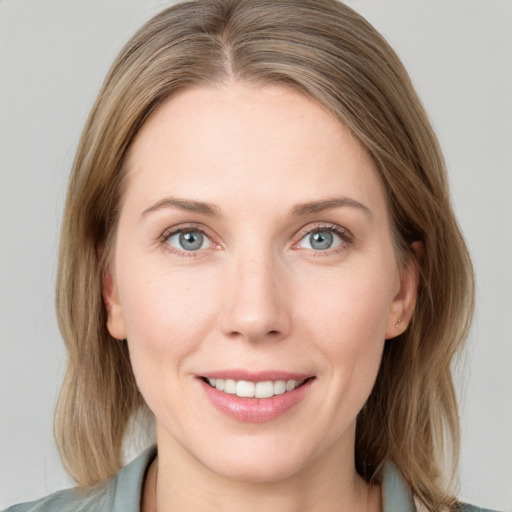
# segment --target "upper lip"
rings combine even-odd
[[[230,379],[239,381],[240,380],[251,382],[275,381],[282,380],[286,381],[290,380],[303,381],[314,376],[314,375],[302,372],[298,372],[277,370],[250,371],[239,369],[231,369],[227,370],[209,371],[198,375],[198,377],[212,379]]]

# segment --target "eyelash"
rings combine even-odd
[[[337,254],[347,249],[353,242],[353,235],[346,229],[333,224],[318,225],[313,228],[305,228],[300,231],[298,235],[298,241],[292,245],[292,249],[299,249],[298,245],[305,237],[318,232],[329,231],[339,236],[343,243],[332,249],[327,249],[323,251],[309,250],[316,256],[327,256],[333,253]],[[177,255],[181,257],[196,258],[201,254],[202,250],[192,251],[182,251],[168,244],[169,238],[182,232],[187,232],[192,231],[200,233],[208,239],[214,246],[218,246],[203,228],[198,225],[191,224],[174,228],[170,228],[163,232],[159,239],[159,241],[166,251]]]
[[[174,235],[184,232],[189,232],[191,231],[200,233],[204,236],[211,241],[212,237],[206,233],[206,231],[198,225],[191,224],[189,225],[181,226],[178,228],[170,228],[163,232],[161,236],[159,241],[166,251],[177,255],[181,257],[192,258],[198,258],[200,251],[182,251],[172,246],[168,243],[169,239]]]
[[[317,250],[310,250],[314,255],[316,257],[328,256],[333,254],[337,254],[345,250],[353,243],[354,239],[353,235],[346,229],[334,224],[324,224],[313,227],[315,228],[304,228],[299,234],[299,240],[293,244],[292,248],[298,248],[298,244],[306,237],[312,234],[327,231],[336,234],[342,241],[338,247],[321,251]]]

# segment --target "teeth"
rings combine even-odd
[[[267,381],[265,382],[260,382],[256,383],[255,388],[255,392],[254,396],[257,398],[266,398],[274,396],[274,383],[271,381]]]
[[[255,385],[253,382],[243,381],[237,381],[236,386],[236,395],[240,397],[254,397],[255,391]]]
[[[273,387],[274,388],[273,391],[274,395],[286,393],[286,382],[284,381],[275,381]]]
[[[304,381],[289,380],[287,381],[282,380],[272,381],[253,382],[240,380],[236,381],[232,379],[218,379],[207,379],[210,385],[220,391],[230,394],[235,394],[240,397],[247,398],[269,398],[295,389],[301,385]]]
[[[290,391],[296,388],[297,386],[297,381],[293,380],[290,380],[286,382],[286,391]]]
[[[224,392],[231,394],[236,394],[236,381],[231,379],[226,379],[224,382]]]

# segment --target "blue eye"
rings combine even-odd
[[[167,243],[173,247],[185,251],[196,251],[210,247],[211,243],[207,236],[200,231],[191,229],[192,230],[185,230],[173,233],[167,239]]]
[[[316,251],[324,251],[339,246],[343,241],[341,236],[332,229],[319,229],[311,232],[301,239],[301,240],[297,245],[302,248],[315,250]]]

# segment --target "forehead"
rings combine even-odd
[[[314,198],[323,199],[336,195],[352,195],[358,201],[385,204],[382,187],[373,162],[348,130],[319,103],[293,90],[280,86],[253,87],[241,84],[232,84],[219,87],[197,87],[182,91],[169,99],[157,109],[140,130],[132,146],[128,163],[128,188],[155,201],[164,194],[176,194],[213,202],[239,199],[241,203],[256,196],[262,201],[303,202]]]

